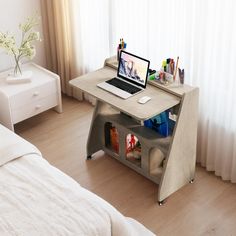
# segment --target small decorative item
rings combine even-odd
[[[141,144],[136,136],[132,134],[128,134],[126,138],[126,155],[127,159],[133,161],[142,159],[141,158]],[[141,163],[139,162],[138,162],[139,164]]]
[[[110,130],[110,134],[111,140],[110,139],[112,149],[117,153],[119,153],[119,135],[117,130],[113,125]]]
[[[36,47],[31,44],[35,41],[40,41],[40,36],[39,32],[34,31],[33,28],[37,25],[38,25],[39,20],[37,16],[33,16],[35,17],[31,17],[27,18],[26,22],[22,24],[19,24],[19,28],[21,32],[21,40],[19,46],[17,44],[15,36],[8,33],[8,32],[4,33],[0,32],[0,47],[3,48],[8,55],[12,55],[14,59],[15,63],[14,69],[13,73],[9,74],[6,80],[7,80],[8,83],[19,83],[30,82],[31,80],[32,72],[30,71],[22,71],[21,62],[22,59],[26,57],[29,59],[31,59],[35,56],[36,52],[35,48]]]

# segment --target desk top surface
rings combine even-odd
[[[125,100],[114,95],[96,86],[99,83],[105,81],[116,76],[117,73],[115,69],[107,66],[104,67],[91,73],[89,73],[74,79],[70,81],[70,84],[75,87],[80,89],[85,92],[95,97],[99,100],[104,102],[121,111],[139,120],[146,120],[180,103],[181,98],[179,97],[164,91],[156,87],[152,86],[148,84],[144,91]],[[144,104],[139,104],[138,101],[142,96],[147,96],[151,97],[151,100]]]

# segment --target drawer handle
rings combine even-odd
[[[33,93],[33,96],[38,96],[39,94],[39,92],[37,91]]]
[[[39,109],[43,106],[41,105],[37,105],[36,104],[35,109]]]

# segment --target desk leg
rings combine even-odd
[[[96,123],[95,120],[97,116],[99,104],[99,101],[96,101],[96,104],[94,109],[92,118],[90,126],[88,138],[87,143],[87,160],[89,160],[92,158],[92,154],[96,151],[93,148],[93,132],[95,124]]]
[[[105,135],[104,126],[106,122],[102,116],[105,115],[116,114],[118,110],[116,110],[109,105],[104,102],[97,100],[96,103],[92,119],[88,137],[87,146],[87,159],[91,159],[93,154],[98,151],[103,149],[105,145]]]
[[[183,186],[193,181],[195,173],[196,159],[197,130],[198,118],[198,98],[199,90],[195,89],[184,95],[181,104],[181,108],[179,112],[179,116],[176,123],[172,142],[170,148],[169,154],[167,158],[160,184],[159,183],[158,196],[158,201],[161,202]]]
[[[101,120],[99,116],[99,114],[105,113],[107,109],[107,105],[106,104],[102,102],[97,100],[96,103],[90,127],[87,143],[87,159],[91,159],[93,154],[98,151],[103,149],[104,144],[104,124]]]

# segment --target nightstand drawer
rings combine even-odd
[[[49,109],[58,105],[57,96],[59,96],[55,93],[51,94],[51,95],[41,99],[38,99],[22,107],[22,106],[18,108],[14,109],[12,109],[12,120],[14,124],[38,114]]]
[[[49,96],[52,94],[56,93],[57,90],[56,86],[56,82],[57,81],[53,80],[52,81],[40,86],[32,88],[26,91],[16,94],[10,98],[10,105],[12,110],[22,107],[23,107],[27,104],[32,104],[33,102],[38,100]]]

